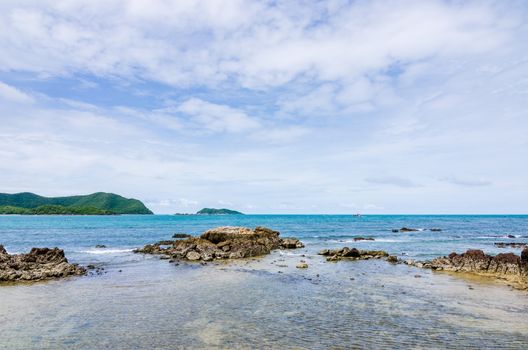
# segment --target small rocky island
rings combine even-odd
[[[8,254],[4,247],[0,244],[0,282],[35,281],[66,277],[70,276],[86,274],[86,269],[75,264],[70,264],[64,255],[64,251],[58,248],[32,248],[30,252],[26,254]]]
[[[212,229],[205,232],[199,237],[189,237],[182,239],[163,241],[153,244],[147,245],[140,249],[135,250],[136,253],[153,254],[159,254],[175,260],[200,261],[208,261],[230,259],[238,259],[259,256],[267,254],[276,249],[292,249],[305,247],[297,238],[279,238],[280,233],[265,227],[257,227],[253,229],[242,227],[225,226]]]
[[[203,208],[196,213],[196,215],[244,215],[244,214],[238,211],[233,210],[224,208],[219,209],[213,208]]]

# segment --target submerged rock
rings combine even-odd
[[[135,251],[136,253],[159,254],[170,256],[173,260],[208,261],[222,259],[237,259],[258,256],[268,254],[275,249],[284,248],[291,249],[305,247],[297,238],[279,238],[280,233],[265,227],[257,227],[254,229],[243,227],[234,227],[228,226],[211,229],[205,232],[199,237],[189,237],[185,239],[170,241],[164,241],[149,245]]]
[[[353,240],[356,241],[374,241],[375,239],[371,237],[364,237],[360,236],[358,237],[354,237]]]
[[[33,281],[65,277],[75,275],[83,275],[87,272],[84,268],[74,264],[70,264],[64,255],[64,251],[58,248],[32,248],[30,252],[26,254],[16,254],[12,255],[8,254],[2,245],[0,245],[0,281]]]
[[[517,242],[513,243],[501,242],[497,242],[493,244],[499,248],[504,248],[508,247],[515,248],[522,248],[528,246],[528,244],[526,243],[519,243]]]
[[[107,248],[107,246],[102,244],[98,244],[94,247],[97,248]]]
[[[399,232],[412,232],[419,231],[418,229],[412,228],[403,227],[399,229]]]
[[[343,247],[343,248],[334,250],[324,249],[317,254],[327,256],[327,261],[338,261],[344,259],[360,260],[375,259],[385,258],[389,256],[388,252],[377,250],[359,250],[354,248]]]

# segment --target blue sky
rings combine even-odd
[[[528,5],[522,1],[213,1],[121,1],[2,1],[0,9],[0,193],[30,191],[49,196],[107,191],[141,199],[157,213],[192,212],[202,207],[227,207],[253,213],[527,213],[528,203]]]

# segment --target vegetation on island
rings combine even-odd
[[[104,215],[127,214],[153,214],[141,201],[134,199],[128,199],[115,194],[99,192],[95,194],[64,197],[45,197],[30,193],[6,194],[0,194],[0,214],[37,215]]]
[[[59,205],[45,205],[35,208],[26,208],[10,206],[0,206],[0,214],[5,215],[117,215],[114,212],[100,209],[93,207],[67,207]]]
[[[208,208],[204,208],[195,213],[198,215],[244,215],[241,212],[233,210],[222,208],[223,209]]]

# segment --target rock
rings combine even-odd
[[[64,255],[64,251],[58,248],[32,248],[30,252],[26,254],[21,254],[11,255],[7,253],[3,246],[0,245],[0,281],[33,281],[64,277],[76,275],[85,275],[86,269],[75,264],[70,264]]]
[[[419,231],[418,229],[403,227],[398,231],[403,232],[412,232]]]
[[[174,234],[173,234],[172,238],[178,239],[189,238],[193,236],[185,233],[176,233]]]
[[[201,257],[199,253],[195,251],[191,251],[186,254],[186,259],[192,261],[196,261],[201,259]]]
[[[525,247],[521,253],[521,262],[526,263],[528,263],[528,247],[526,247],[526,249]],[[0,246],[0,250],[2,247],[3,246]]]
[[[507,237],[512,239],[516,238],[514,235],[508,234]]]
[[[358,249],[355,248],[349,249],[346,247],[341,251],[340,256],[345,257],[352,257],[357,258],[361,257],[361,254]]]
[[[353,237],[354,241],[366,241],[364,240],[370,241],[374,241],[375,239],[371,237],[363,237],[359,236],[361,237]]]
[[[290,249],[303,248],[304,246],[305,245],[296,238],[288,237],[286,238],[284,238],[280,239],[280,247],[284,249]]]
[[[330,250],[328,249],[325,249],[321,250],[318,254],[318,255],[322,255],[325,256],[330,255]]]
[[[393,263],[394,264],[398,263],[398,258],[396,256],[392,255],[388,257],[387,260],[389,263]]]
[[[283,248],[293,249],[305,246],[298,239],[294,238],[289,238],[279,239],[279,232],[263,227],[257,227],[253,229],[242,227],[229,227],[220,227],[206,231],[199,237],[189,237],[172,241],[163,241],[153,244],[147,245],[142,248],[134,250],[135,253],[156,254],[160,254],[169,256],[174,260],[183,259],[193,261],[201,260],[204,261],[211,261],[217,259],[237,259],[258,256],[268,254],[274,249]]]
[[[507,242],[498,242],[494,243],[494,245],[499,248],[504,248],[508,247],[515,248],[522,248],[528,246],[528,244],[527,243]]]
[[[317,254],[327,256],[327,261],[336,261],[340,260],[344,258],[357,259],[355,260],[363,259],[365,260],[373,258],[379,258],[388,257],[389,255],[386,251],[366,250],[359,250],[355,248],[342,247],[344,248],[334,250],[324,249]]]
[[[395,233],[399,232],[399,230],[397,229],[392,229],[391,231]]]
[[[308,268],[308,264],[304,262],[302,262],[298,264],[297,263],[296,268],[303,269]]]
[[[107,248],[106,245],[99,244],[94,247],[96,248]]]
[[[435,232],[439,232],[443,230],[439,228],[438,228],[431,228],[430,231]]]

